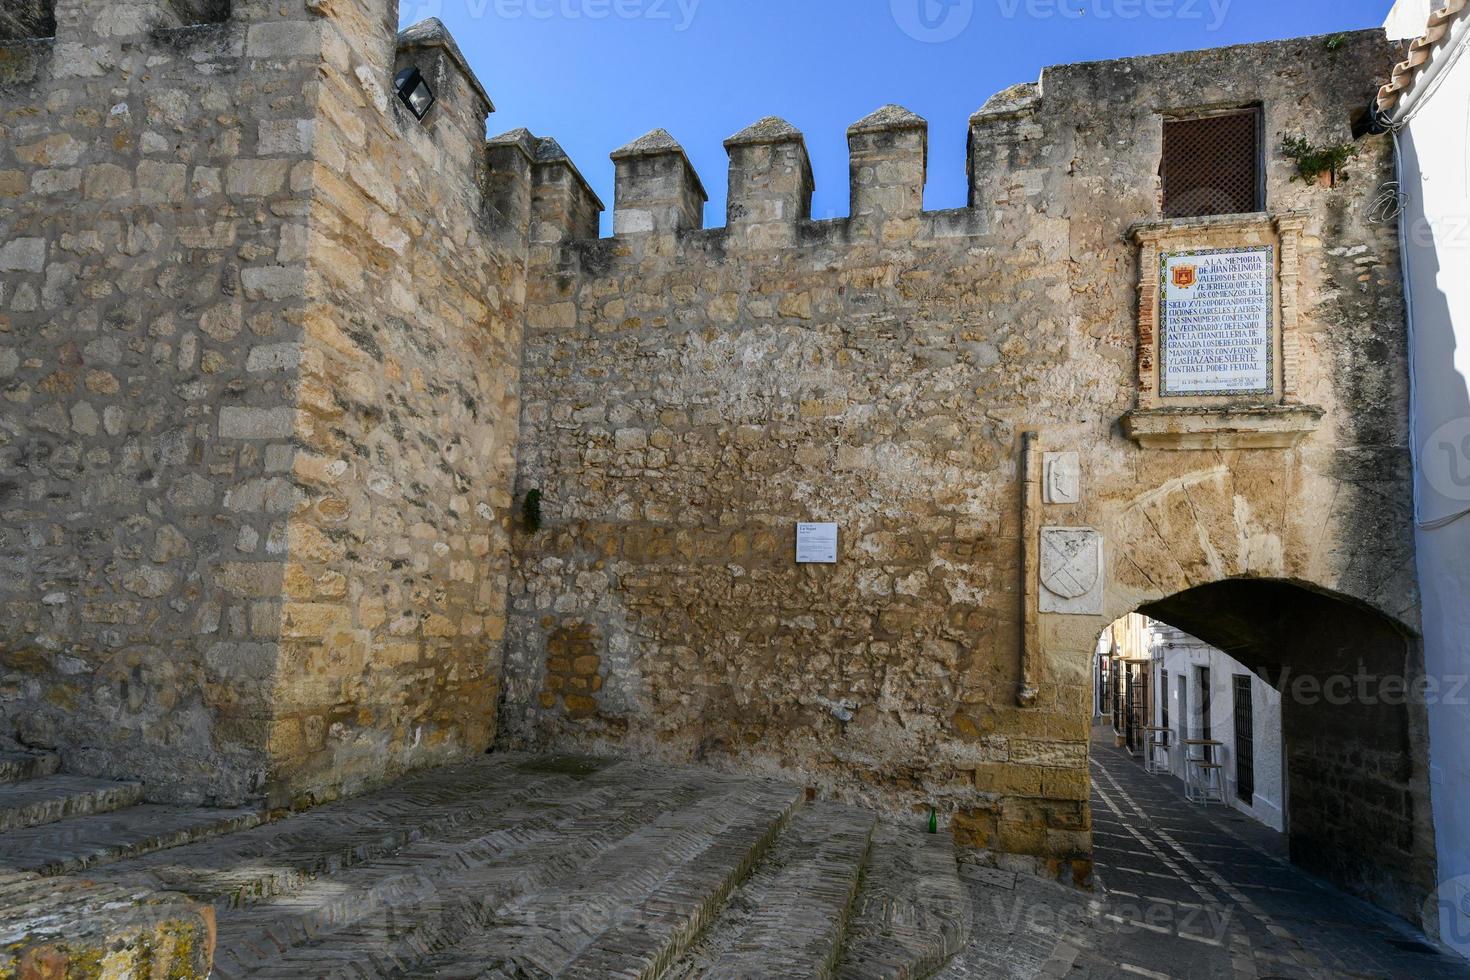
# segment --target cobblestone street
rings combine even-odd
[[[1091,763],[1098,890],[1090,896],[1041,880],[967,866],[961,876],[976,902],[972,943],[941,977],[951,980],[974,977],[1175,978],[1182,980],[1272,980],[1276,978],[1467,978],[1470,964],[1439,953],[1405,923],[1301,871],[1286,860],[1284,839],[1228,808],[1188,805],[1177,780],[1149,775],[1127,753],[1095,738]]]

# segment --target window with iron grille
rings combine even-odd
[[[1248,804],[1253,803],[1254,792],[1252,683],[1250,675],[1235,675],[1234,680],[1234,703],[1236,770],[1236,792],[1239,799]]]
[[[1259,108],[1187,118],[1165,119],[1161,173],[1163,192],[1163,214],[1165,218],[1183,218],[1264,211],[1261,124]]]
[[[1137,752],[1142,751],[1143,745],[1144,728],[1147,722],[1147,714],[1148,692],[1150,676],[1149,671],[1143,667],[1137,667],[1131,674],[1130,700],[1128,720],[1127,745],[1130,751]]]
[[[1212,706],[1211,672],[1209,667],[1198,667],[1198,686],[1200,690],[1200,738],[1207,741],[1213,739],[1211,722]]]
[[[1179,715],[1181,722],[1181,742],[1192,737],[1190,729],[1188,682],[1186,674],[1181,673],[1177,679],[1179,703],[1180,701]]]
[[[1170,728],[1169,703],[1169,675],[1167,671],[1162,671],[1160,677],[1160,683],[1159,687],[1160,695],[1161,714],[1160,727],[1166,729]]]

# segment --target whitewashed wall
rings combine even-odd
[[[1470,956],[1470,702],[1470,689],[1462,681],[1470,671],[1470,515],[1436,529],[1426,527],[1470,508],[1470,289],[1470,158],[1467,154],[1467,134],[1470,130],[1470,50],[1464,50],[1399,134],[1403,192],[1407,200],[1403,223],[1413,335],[1416,492],[1421,527],[1417,535],[1417,558],[1421,585],[1426,671],[1439,688],[1430,700],[1431,786],[1437,833],[1439,875],[1448,901],[1442,904],[1442,939],[1462,953]]]
[[[1386,19],[1385,28],[1391,40],[1400,40],[1416,38],[1423,35],[1431,10],[1445,6],[1441,0],[1397,0]]]
[[[1183,739],[1199,736],[1201,696],[1198,668],[1209,667],[1211,683],[1210,737],[1223,743],[1218,760],[1224,765],[1226,800],[1230,805],[1275,830],[1284,831],[1284,816],[1281,694],[1230,656],[1187,634],[1158,623],[1153,627],[1156,660],[1152,682],[1160,695],[1160,670],[1168,673],[1167,705],[1173,745],[1171,763],[1177,778],[1184,778]],[[1236,790],[1237,741],[1235,732],[1233,678],[1237,675],[1252,676],[1254,799],[1249,805],[1239,799]],[[1178,697],[1180,676],[1188,678],[1188,719]],[[1162,702],[1155,697],[1156,724],[1162,724]]]

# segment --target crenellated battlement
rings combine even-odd
[[[596,237],[604,205],[558,142],[551,137],[538,137],[522,127],[491,139],[485,145],[492,191],[489,203],[504,216],[511,234],[523,236],[531,245],[551,245],[566,241]]]
[[[1031,118],[1040,103],[1037,85],[1031,85],[1032,96],[1024,107],[1005,102],[1009,116],[999,113],[995,99],[971,119],[970,207],[941,211],[924,211],[923,200],[928,170],[928,122],[901,106],[888,104],[849,127],[851,213],[848,217],[813,221],[811,204],[816,184],[804,135],[783,118],[767,116],[724,141],[729,160],[726,224],[723,228],[706,228],[704,212],[709,194],[681,144],[666,129],[652,131],[610,154],[617,171],[613,239],[625,240],[702,232],[717,235],[721,250],[758,251],[824,243],[894,242],[983,235],[990,220],[981,210],[992,196],[984,191],[1009,164],[1003,157],[978,151],[1010,118]],[[583,207],[574,211],[548,203],[542,210],[548,223],[531,240],[543,244],[596,238],[593,216],[602,206],[558,145],[555,159],[566,167]],[[524,143],[524,154],[535,154],[538,140],[522,130],[490,140],[491,157],[502,159],[506,148]]]
[[[1,84],[28,86],[52,76],[103,79],[142,72],[147,50],[160,46],[175,52],[212,44],[207,66],[215,75],[254,80],[291,66],[305,89],[324,84],[310,73],[317,65],[331,65],[348,87],[321,95],[325,124],[333,126],[342,99],[373,104],[420,160],[395,169],[394,182],[453,171],[463,174],[481,197],[465,206],[486,217],[485,230],[504,245],[540,248],[597,238],[604,204],[558,142],[522,129],[486,140],[483,124],[496,107],[446,26],[434,17],[394,33],[386,0],[300,0],[299,7],[260,0],[36,0],[0,21],[0,29],[17,38],[54,26],[54,39],[11,41]],[[849,127],[851,215],[847,218],[813,222],[810,214],[815,182],[804,136],[786,121],[769,116],[727,139],[729,190],[722,248],[757,252],[825,241],[876,242],[973,235],[987,227],[986,215],[922,210],[928,163],[927,121],[902,107],[890,104]],[[611,153],[616,185],[612,236],[624,239],[705,231],[708,192],[681,144],[666,130],[656,130]],[[260,156],[298,155],[321,162],[329,172],[318,178],[332,185],[337,174],[351,173],[353,160],[340,141],[321,140],[318,127],[273,108],[258,130]],[[971,209],[982,205],[993,159],[977,148],[997,122],[988,106],[972,120]],[[421,122],[396,97],[394,78],[415,67],[435,96],[434,108]],[[216,24],[220,30],[203,36],[194,28]],[[377,195],[384,204],[393,198],[385,185]]]

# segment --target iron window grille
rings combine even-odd
[[[1258,107],[1184,118],[1165,119],[1163,131],[1163,156],[1160,170],[1163,198],[1162,205],[1163,217],[1170,219],[1259,212],[1265,209],[1262,125],[1262,114]]]
[[[1167,671],[1161,671],[1159,689],[1160,693],[1161,714],[1160,727],[1166,729],[1170,728],[1169,701],[1169,675]]]
[[[1199,667],[1198,672],[1198,684],[1200,691],[1200,738],[1206,741],[1213,740],[1211,720],[1212,708],[1211,670],[1207,667]]]
[[[1234,680],[1234,715],[1235,733],[1236,791],[1238,799],[1247,804],[1253,804],[1254,793],[1252,681],[1250,675],[1235,675]]]

